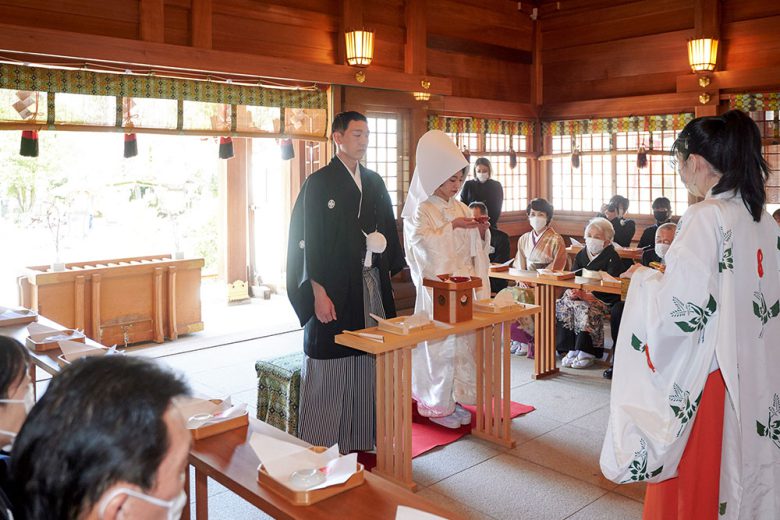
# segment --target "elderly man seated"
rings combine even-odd
[[[655,247],[645,250],[642,257],[642,265],[649,266],[659,264],[664,267],[664,259],[669,248],[674,239],[677,227],[674,223],[668,222],[658,227],[655,234]],[[613,306],[610,312],[610,321],[611,335],[614,345],[616,344],[624,307],[624,302],[620,301]],[[603,372],[603,377],[607,379],[612,379],[613,372],[613,368],[611,367]]]
[[[183,488],[191,438],[183,417],[174,404],[174,399],[190,393],[184,382],[152,361],[125,355],[83,359],[66,368],[52,380],[47,391],[33,409],[14,443],[11,471],[18,490],[20,518],[47,519],[52,518],[157,520],[179,518],[188,501]]]

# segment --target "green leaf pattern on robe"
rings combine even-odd
[[[656,476],[663,470],[663,466],[661,466],[651,472],[647,472],[647,444],[644,438],[640,438],[640,450],[634,452],[634,458],[629,467],[630,477],[621,483],[640,482]]]
[[[753,311],[755,316],[762,322],[762,327],[758,338],[762,338],[764,333],[764,329],[769,319],[777,317],[780,313],[780,299],[770,306],[766,302],[764,294],[760,291],[756,291],[754,294],[755,299],[753,302]]]
[[[676,382],[673,386],[674,393],[669,396],[670,406],[674,412],[676,418],[680,419],[680,427],[677,433],[677,438],[681,435],[686,425],[693,417],[699,405],[703,393],[700,393],[697,399],[692,403],[690,399],[690,392],[681,388]]]
[[[700,331],[702,332],[699,339],[699,343],[704,342],[704,329],[710,317],[715,313],[717,306],[714,296],[710,295],[708,302],[704,308],[701,307],[691,302],[683,303],[678,297],[673,297],[675,308],[671,313],[671,318],[687,318],[687,320],[679,321],[674,322],[682,331],[690,333]]]
[[[762,424],[760,421],[756,420],[756,428],[757,432],[760,437],[768,437],[776,447],[780,448],[780,396],[775,392],[772,406],[769,407],[769,414],[766,424]]]
[[[721,247],[723,252],[719,264],[719,272],[721,272],[729,270],[733,272],[734,268],[733,255],[733,247],[731,243],[732,235],[732,230],[729,230],[724,233],[722,228],[719,227],[721,238]]]

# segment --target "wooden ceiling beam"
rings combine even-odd
[[[424,0],[406,0],[404,16],[405,20],[405,30],[404,69],[406,73],[415,74],[425,74],[427,71],[427,25],[426,12]]]
[[[697,92],[684,92],[682,93],[662,94],[591,100],[547,104],[543,106],[541,117],[548,120],[563,119],[588,119],[596,117],[619,117],[629,115],[646,115],[682,112],[689,112],[699,104]],[[717,99],[713,98],[711,103],[717,103]]]
[[[141,0],[139,12],[140,21],[140,36],[142,40],[153,42],[164,42],[164,0]]]
[[[478,42],[461,38],[435,34],[427,34],[427,47],[431,49],[473,56],[486,57],[514,63],[527,64],[532,64],[532,53],[528,51],[490,44]]]
[[[0,51],[23,53],[96,62],[117,63],[144,67],[243,76],[344,85],[413,92],[419,90],[420,82],[424,79],[430,81],[430,93],[435,94],[452,95],[452,82],[450,78],[367,68],[367,81],[361,84],[355,77],[356,69],[345,65],[326,64],[182,46],[60,31],[0,24]]]
[[[780,66],[764,67],[753,69],[716,71],[707,75],[711,82],[707,89],[709,91],[717,90],[744,91],[751,91],[775,89],[780,88]],[[695,92],[703,90],[698,83],[698,76],[693,74],[688,74],[676,77],[677,92]]]
[[[213,39],[212,35],[213,29],[213,21],[212,0],[192,0],[191,18],[192,30],[192,36],[191,43],[193,47],[211,49],[213,44]]]

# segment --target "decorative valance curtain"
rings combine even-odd
[[[694,116],[691,112],[678,114],[635,116],[582,120],[569,120],[546,122],[542,122],[542,132],[544,136],[553,136],[640,131],[645,132],[650,132],[668,130],[682,130],[686,124],[692,120]]]
[[[115,74],[82,70],[53,69],[0,63],[0,121],[54,126],[71,125],[104,127],[109,126],[137,131],[145,129],[170,130],[177,133],[200,132],[258,134],[278,134],[325,137],[327,129],[327,92],[318,89],[306,90],[293,90],[163,77],[152,75]],[[24,96],[30,105],[24,113],[18,109],[20,96]]]
[[[735,109],[739,109],[747,112],[762,111],[775,111],[780,109],[780,92],[772,93],[754,93],[734,94],[730,96],[729,100],[730,108]]]
[[[429,115],[428,120],[428,130],[435,129],[450,133],[465,133],[488,134],[513,135],[529,136],[533,133],[534,121],[520,121],[474,118],[451,117],[436,115]]]

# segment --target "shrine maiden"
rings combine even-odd
[[[600,461],[604,475],[618,483],[648,481],[644,519],[776,519],[780,508],[780,255],[780,233],[764,207],[768,169],[761,153],[761,136],[755,123],[743,112],[733,110],[719,116],[697,118],[686,125],[673,146],[683,183],[692,194],[705,200],[691,206],[680,219],[676,237],[665,256],[665,274],[640,266],[627,271],[632,277],[618,338],[608,427]]]
[[[431,318],[433,313],[432,289],[423,286],[423,278],[435,278],[440,274],[463,275],[482,278],[482,287],[476,290],[478,299],[490,297],[489,266],[490,232],[488,223],[481,224],[473,218],[470,209],[456,198],[462,182],[462,170],[468,163],[449,137],[441,131],[432,130],[422,136],[417,146],[415,171],[406,204],[403,211],[405,250],[413,281],[417,289],[415,313],[424,312]],[[471,423],[471,414],[455,403],[473,404],[476,400],[476,368],[474,358],[475,336],[470,335],[450,336],[443,340],[421,343],[413,350],[412,393],[418,404],[419,413],[437,423],[450,428]]]

